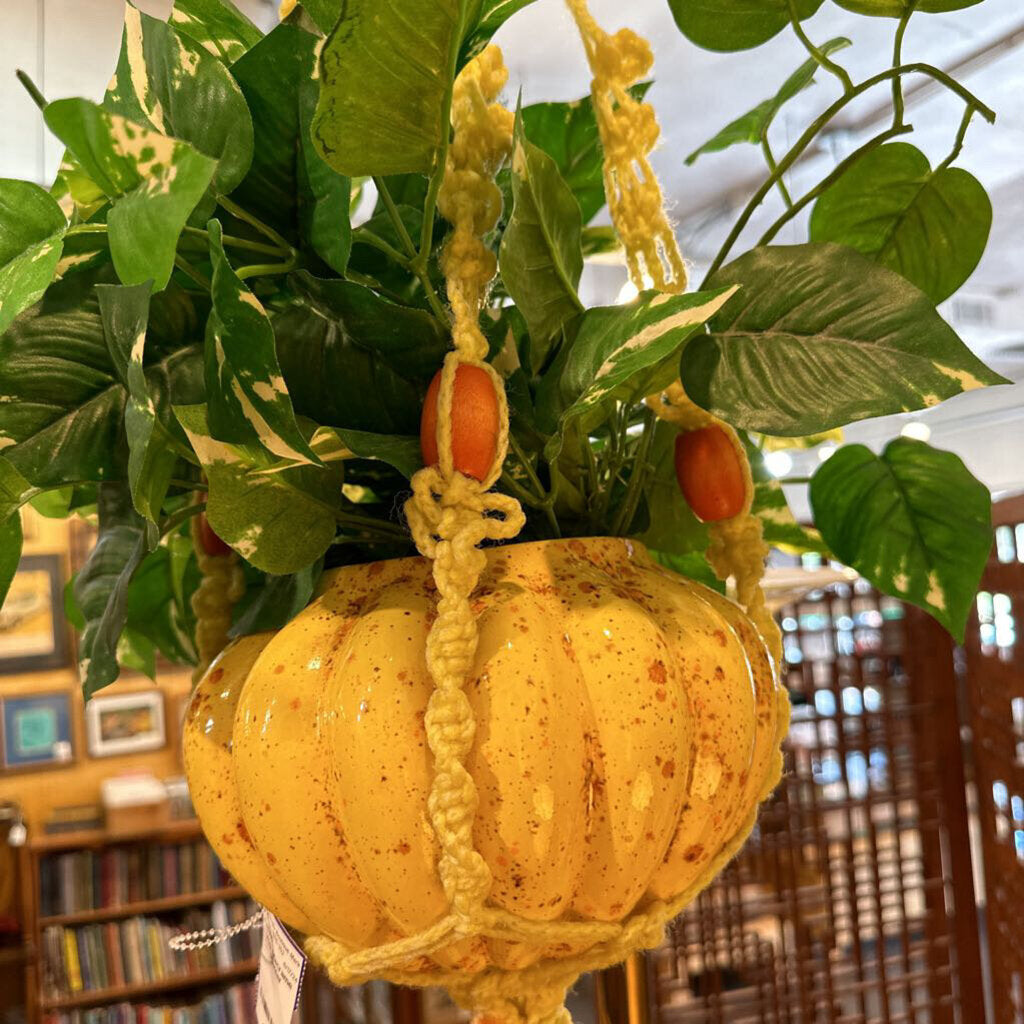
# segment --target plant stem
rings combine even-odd
[[[804,477],[798,477],[784,478],[777,481],[782,485],[806,485],[811,483],[811,476],[806,476]]]
[[[415,258],[417,254],[415,245],[403,221],[387,185],[383,178],[376,175],[373,179],[391,221],[399,238],[406,250],[408,258],[407,262]]]
[[[904,37],[910,18],[916,8],[918,0],[910,0],[899,22],[895,36],[892,65],[898,68],[902,63],[902,52]],[[895,78],[892,83],[893,99],[893,128],[903,125],[905,106],[901,78]]]
[[[212,282],[194,268],[181,255],[175,255],[174,262],[176,267],[180,270],[202,289],[208,292],[212,291]]]
[[[281,235],[254,215],[237,204],[226,196],[218,195],[217,201],[226,211],[238,219],[248,224],[273,242],[277,247],[285,252],[294,252],[292,245]]]
[[[974,116],[977,111],[971,104],[965,110],[952,148],[950,153],[940,165],[936,169],[936,173],[949,167],[961,153],[965,139],[967,131]]]
[[[192,517],[205,511],[207,502],[202,502],[192,503],[167,517],[161,525],[161,536],[167,536]]]
[[[346,512],[339,512],[336,517],[338,524],[360,532],[370,532],[389,539],[400,539],[408,542],[409,536],[405,530],[389,522]]]
[[[514,436],[510,431],[509,436],[509,446],[526,473],[534,489],[539,503],[535,507],[544,511],[555,537],[561,537],[561,531],[553,510],[555,494],[546,492],[530,461]]]
[[[643,423],[644,428],[634,460],[633,469],[625,495],[612,527],[612,536],[622,536],[629,528],[635,515],[648,473],[647,459],[648,459],[657,421],[654,411],[649,408],[644,412]]]
[[[774,156],[766,133],[761,139],[762,150],[770,173],[774,174],[777,167]],[[792,208],[793,202],[791,195],[781,175],[776,182],[778,189],[787,208]]]
[[[277,246],[273,246],[230,235],[222,235],[222,241],[225,246],[278,257],[288,256],[291,251],[291,247],[284,249]],[[206,230],[186,225],[182,233],[208,241],[209,235]]]
[[[798,214],[810,203],[824,192],[863,156],[893,137],[911,132],[913,126],[902,124],[889,129],[874,138],[841,161],[826,178],[820,182],[779,217],[765,232],[758,241],[758,245],[765,245],[775,238],[781,228]]]
[[[382,252],[390,259],[404,268],[409,268],[410,264],[409,258],[398,251],[386,241],[364,227],[359,227],[354,233],[353,241],[366,243]]]
[[[169,484],[183,489],[200,491],[204,492],[208,491],[208,486],[198,481],[192,481],[171,477]]]
[[[65,236],[85,235],[94,234],[106,234],[108,230],[107,224],[103,223],[92,224],[92,223],[74,225],[66,231]]]
[[[48,104],[44,96],[27,73],[20,69],[16,70],[16,77],[29,94],[40,110],[44,110]]]
[[[703,287],[725,260],[752,216],[779,178],[793,166],[826,125],[855,98],[879,84],[907,74],[915,73],[926,75],[956,94],[982,114],[989,123],[994,123],[996,114],[968,90],[945,73],[927,64],[914,63],[883,71],[854,86],[853,90],[838,99],[812,122],[790,150],[778,163],[776,169],[753,195],[730,232],[712,263],[704,279]]]
[[[401,260],[401,264],[416,276],[424,290],[427,301],[436,317],[447,326],[450,322],[449,317],[434,288],[426,268],[426,260],[420,261],[414,244],[402,220],[398,209],[383,178],[373,177],[378,191],[398,235],[409,254],[409,259]],[[372,235],[372,232],[363,232],[364,240],[371,244],[376,244],[365,235]],[[400,254],[390,246],[387,247],[400,259]],[[387,245],[383,240],[378,239],[382,244]]]
[[[812,42],[803,30],[796,4],[796,0],[788,0],[791,24],[796,35],[820,67],[837,77],[843,86],[844,94],[849,94],[854,87],[851,77],[847,71],[831,59],[818,47]]]
[[[272,264],[263,264],[253,265],[241,268],[236,273],[240,281],[261,276],[269,276],[289,273],[296,268],[298,262],[297,253],[293,250],[290,258],[284,262]]]

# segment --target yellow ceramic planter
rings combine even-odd
[[[474,600],[481,635],[467,690],[478,726],[467,765],[480,795],[473,840],[494,875],[490,903],[532,921],[577,920],[618,921],[656,900],[669,900],[707,878],[712,862],[745,826],[776,773],[784,709],[764,643],[740,608],[716,593],[657,567],[640,545],[620,539],[588,538],[492,548]],[[436,868],[438,849],[426,810],[433,769],[422,720],[432,688],[424,653],[436,597],[428,560],[413,558],[337,569],[326,576],[319,596],[283,631],[239,640],[215,662],[195,693],[185,725],[185,759],[193,800],[205,831],[230,872],[262,903],[297,930],[327,935],[353,951],[418,932],[441,918],[448,909]],[[409,966],[414,970],[515,968],[579,950],[477,938],[460,940]]]

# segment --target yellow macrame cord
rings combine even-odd
[[[193,684],[198,683],[216,657],[228,644],[234,605],[244,596],[246,587],[242,568],[235,552],[213,555],[206,553],[200,534],[198,515],[192,517],[192,536],[201,578],[199,586],[191,597],[191,607],[197,619],[195,633],[198,662],[192,674]]]

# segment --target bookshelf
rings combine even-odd
[[[237,921],[251,908],[247,894],[226,875],[203,838],[197,821],[189,820],[154,829],[115,833],[97,830],[38,836],[21,848],[22,912],[26,945],[24,959],[27,1024],[66,1020],[77,1011],[110,1008],[110,1020],[118,1020],[124,1003],[175,1003],[222,988],[224,999],[213,993],[222,1014],[203,1017],[234,1024],[245,998],[227,986],[250,983],[258,968],[258,933],[245,933],[221,947],[196,953],[172,954],[165,944],[169,933]]]

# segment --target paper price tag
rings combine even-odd
[[[299,995],[306,965],[306,959],[298,946],[278,919],[268,911],[263,911],[263,932],[256,995],[256,1012],[257,1024],[289,1024],[298,1005]]]

